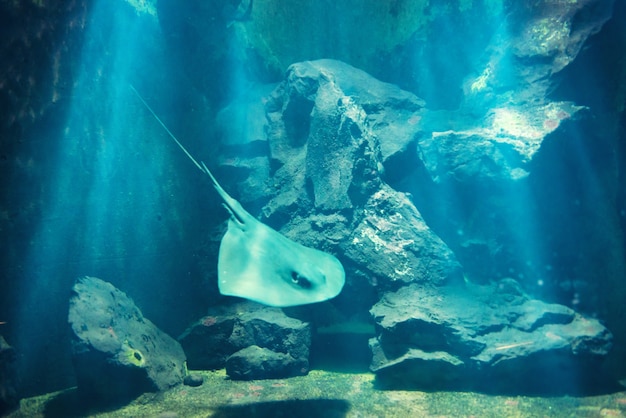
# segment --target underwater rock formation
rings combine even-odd
[[[572,126],[583,108],[570,102],[541,101],[529,104],[498,104],[482,118],[461,112],[428,111],[419,98],[338,61],[321,60],[292,64],[283,80],[266,99],[249,95],[235,106],[265,108],[267,120],[263,129],[256,124],[254,142],[237,142],[236,153],[250,158],[235,158],[235,148],[215,162],[223,172],[233,173],[240,190],[257,190],[253,195],[264,219],[290,238],[339,255],[346,269],[348,282],[341,295],[330,303],[350,313],[373,307],[372,314],[380,320],[376,338],[371,341],[373,368],[381,378],[396,375],[419,385],[421,376],[428,385],[470,384],[477,374],[497,381],[512,373],[520,379],[508,379],[506,384],[521,387],[552,361],[567,371],[592,372],[609,350],[612,335],[596,320],[581,315],[564,306],[544,303],[523,293],[518,286],[492,272],[489,262],[511,239],[496,216],[511,216],[507,196],[523,196],[532,162],[546,138]],[[380,318],[402,317],[407,311],[437,318],[450,318],[448,323],[425,322],[413,330],[414,318],[409,316],[386,327]],[[429,208],[429,220],[446,232],[456,228],[444,244],[415,206],[440,209],[434,217]],[[456,258],[456,252],[462,253],[473,278],[485,284],[498,279],[497,285],[477,286],[461,281],[464,272]],[[483,196],[480,206],[467,205],[468,220],[460,217],[452,208],[461,201],[473,202]],[[480,257],[472,256],[477,247],[487,247]],[[402,193],[398,189],[416,190],[418,197]],[[225,128],[222,143],[233,143]],[[410,169],[401,174],[398,165]],[[431,202],[422,198],[439,195]],[[445,245],[455,243],[455,252]]]
[[[168,329],[183,329],[189,317],[217,299],[204,292],[215,268],[211,247],[196,251],[215,212],[205,215],[204,179],[187,173],[143,113],[122,97],[129,80],[159,106],[170,129],[202,156],[213,153],[231,193],[256,215],[260,214],[292,237],[334,252],[349,266],[349,285],[333,303],[365,314],[383,293],[422,280],[444,285],[462,269],[468,280],[485,283],[510,275],[526,289],[605,319],[624,348],[624,241],[626,204],[624,134],[624,3],[610,0],[429,2],[413,0],[321,3],[265,1],[158,1],[161,30],[140,24],[133,10],[120,20],[120,2],[86,2],[2,1],[4,80],[0,88],[3,113],[1,162],[4,182],[0,226],[4,236],[2,306],[10,325],[6,336],[18,349],[24,396],[73,386],[61,327],[67,314],[66,297],[58,298],[81,271],[108,271],[133,281],[142,292],[144,312]],[[242,112],[242,120],[231,117],[238,103],[221,110],[222,146],[219,150],[211,132],[213,111],[233,90],[250,88],[248,81],[279,82],[292,62],[320,57],[339,58],[401,88],[381,83],[335,61],[331,81],[316,81],[312,66],[283,84],[294,91],[275,95],[292,100],[285,109],[272,98],[264,104],[275,84],[249,89],[255,113]],[[383,163],[382,186],[377,178],[346,172],[347,162],[318,155],[305,165],[292,161],[288,154],[308,146],[289,145],[284,155],[276,142],[269,159],[270,141],[303,144],[312,131],[318,148],[341,124],[341,135],[376,137],[333,149],[369,169]],[[312,173],[325,163],[342,169],[339,178]],[[98,245],[83,245],[95,228],[104,233]],[[74,259],[59,268],[57,248]],[[381,91],[385,99],[363,100],[371,91]],[[311,110],[328,114],[312,125]],[[614,18],[603,28],[612,5],[616,5]],[[403,267],[417,262],[414,278]],[[624,349],[615,356],[623,371]],[[68,125],[66,116],[75,113],[79,120]],[[170,71],[179,63],[185,77]],[[105,194],[93,187],[102,178]],[[129,67],[120,67],[129,57],[137,61]],[[45,298],[29,290],[45,288]],[[569,101],[590,108],[580,112]],[[333,110],[331,97],[344,105]],[[123,190],[108,187],[111,183],[124,184]],[[193,280],[177,280],[189,271]],[[50,344],[37,344],[45,334]],[[364,155],[374,149],[373,161]],[[171,304],[173,295],[184,302]],[[105,215],[103,223],[93,213]]]
[[[308,323],[289,317],[280,308],[272,308],[249,302],[245,302],[233,305],[211,308],[208,314],[190,326],[178,339],[187,354],[189,369],[217,369],[226,367],[228,375],[234,379],[260,379],[286,377],[306,374],[309,369],[309,351],[311,343],[311,329]]]
[[[486,286],[473,285],[451,286],[436,289],[415,285],[405,287],[394,293],[387,293],[370,311],[376,322],[378,337],[369,340],[373,355],[371,368],[385,383],[393,386],[489,389],[505,390],[513,388],[541,392],[593,389],[597,382],[588,378],[592,375],[599,379],[599,361],[610,351],[612,335],[598,320],[583,316],[562,305],[546,303],[530,297],[522,292],[519,284],[512,279],[504,279],[497,284]],[[559,368],[559,376],[553,380],[550,375],[556,364]],[[578,376],[573,382],[562,382],[564,376]]]
[[[17,372],[17,354],[14,348],[8,344],[2,335],[0,335],[0,414],[6,413],[19,404]]]
[[[246,100],[232,105],[244,109],[265,108],[266,122],[263,131],[256,125],[253,141],[247,142],[228,136],[232,130],[224,126],[220,131],[222,147],[229,152],[215,162],[217,173],[228,173],[227,186],[244,190],[255,189],[253,204],[265,203],[260,213],[266,222],[290,238],[309,246],[340,255],[351,279],[340,297],[345,299],[345,307],[355,312],[368,309],[377,299],[376,290],[395,289],[409,282],[426,282],[441,284],[461,278],[460,266],[451,251],[429,228],[408,196],[387,186],[382,177],[388,166],[392,172],[400,155],[414,148],[415,136],[419,130],[423,101],[391,84],[380,82],[362,71],[332,59],[292,64],[283,80],[268,97],[247,95]],[[229,113],[243,113],[230,106]]]
[[[588,0],[568,2],[557,2],[549,0],[541,0],[533,3],[520,2],[511,7],[505,24],[493,31],[493,35],[485,49],[487,53],[480,59],[482,67],[464,81],[464,107],[484,112],[504,103],[515,104],[543,105],[546,98],[555,81],[554,77],[572,62],[578,55],[587,39],[597,33],[611,17],[614,0]]]
[[[129,297],[109,283],[93,277],[82,277],[76,281],[70,301],[69,322],[72,332],[72,355],[77,380],[78,390],[83,394],[106,401],[132,398],[144,392],[165,390],[182,383],[186,373],[185,356],[180,344],[161,331],[151,322],[145,318]]]

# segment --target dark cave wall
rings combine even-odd
[[[616,0],[612,17],[598,34],[591,38],[577,59],[559,75],[559,83],[552,95],[556,98],[566,98],[589,107],[593,112],[580,131],[570,132],[570,136],[555,139],[554,144],[546,144],[545,160],[552,160],[551,169],[544,165],[543,177],[549,184],[537,188],[538,200],[546,203],[540,208],[544,227],[551,232],[550,241],[553,251],[560,252],[564,258],[560,264],[569,269],[568,277],[582,279],[583,288],[569,290],[570,294],[578,292],[580,301],[591,299],[589,308],[605,320],[615,337],[615,347],[608,367],[622,377],[626,372],[626,329],[623,325],[626,320],[626,200],[626,55],[622,51],[626,51],[626,2]],[[565,195],[577,208],[567,214],[560,210],[565,205],[554,201],[559,195],[550,192],[558,187],[567,189]]]

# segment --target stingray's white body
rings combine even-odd
[[[331,299],[339,294],[345,282],[345,272],[339,260],[330,254],[298,244],[253,217],[234,199],[226,193],[204,164],[203,169],[211,178],[216,189],[222,198],[231,216],[228,223],[228,228],[221,242],[218,261],[218,285],[221,294],[241,297],[271,306],[283,307],[307,304]]]
[[[225,295],[241,297],[271,306],[281,307],[294,306],[324,301],[339,295],[345,283],[345,273],[343,267],[337,258],[330,254],[298,244],[257,220],[244,209],[239,202],[226,193],[206,166],[198,163],[169,130],[135,89],[130,86],[148,109],[175,142],[198,168],[210,177],[231,216],[228,222],[228,228],[221,242],[218,260],[218,285],[220,292]]]

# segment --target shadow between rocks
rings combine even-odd
[[[315,399],[311,400],[292,400],[265,402],[241,405],[225,405],[216,409],[213,418],[227,418],[244,417],[260,418],[269,417],[273,418],[292,417],[312,417],[339,418],[345,417],[350,408],[350,403],[344,400],[326,399]]]
[[[78,389],[74,388],[65,391],[57,395],[46,404],[44,411],[44,417],[49,418],[65,418],[84,417],[97,412],[106,412],[115,410],[123,407],[132,401],[132,397],[125,398],[117,400],[100,400],[81,392]]]
[[[623,391],[623,387],[616,381],[601,373],[583,373],[579,374],[558,372],[546,373],[535,370],[522,376],[509,375],[505,376],[486,373],[480,376],[474,374],[470,375],[458,375],[453,379],[446,379],[441,376],[422,372],[421,375],[414,371],[410,373],[378,373],[374,382],[374,389],[384,391],[402,390],[409,391],[438,392],[444,391],[453,392],[472,392],[495,396],[561,397],[566,396],[581,397],[606,395]]]

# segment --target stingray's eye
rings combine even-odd
[[[312,287],[312,283],[306,278],[302,276],[298,273],[294,271],[293,270],[291,274],[292,282],[302,288],[307,289],[311,288]]]

